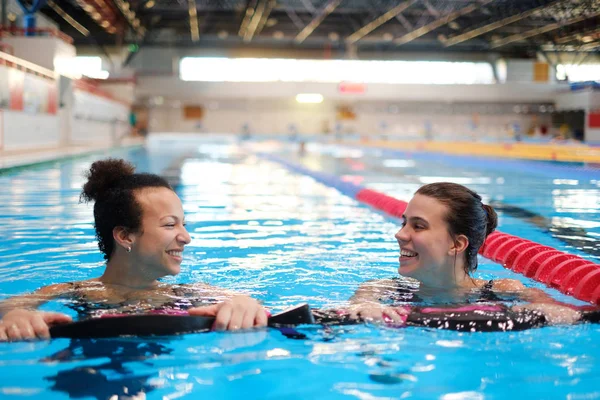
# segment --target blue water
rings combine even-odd
[[[57,340],[42,342],[0,344],[0,398],[125,398],[142,391],[148,399],[198,398],[297,399],[313,398],[336,399],[422,398],[427,399],[554,398],[587,399],[600,397],[600,325],[553,327],[513,333],[484,333],[468,334],[413,328],[399,330],[366,325],[323,329],[315,326],[302,329],[309,339],[293,341],[272,330],[231,334],[211,333],[153,339]],[[276,311],[307,300],[313,307],[333,307],[343,304],[363,280],[395,276],[397,265],[397,244],[393,237],[399,223],[311,179],[254,156],[255,147],[210,143],[183,150],[148,151],[141,149],[112,153],[136,163],[141,170],[172,175],[180,181],[177,190],[183,202],[192,242],[186,249],[182,273],[166,282],[203,282],[251,294]],[[94,159],[105,157],[105,153],[0,176],[0,240],[0,294],[1,298],[29,291],[48,284],[97,277],[103,272],[103,261],[95,242],[91,206],[78,203],[83,172]],[[489,200],[517,206],[540,215],[544,223],[578,228],[582,238],[599,237],[598,182],[580,171],[558,181],[538,171],[542,168],[464,167],[454,160],[437,161],[406,155],[315,145],[302,157],[292,145],[278,148],[279,155],[312,169],[330,173],[408,201],[418,186],[433,180],[452,180],[469,185]],[[562,241],[529,220],[501,214],[499,230],[581,255],[597,262],[597,257]],[[482,258],[477,277],[509,277],[523,280],[528,286],[543,287]],[[50,302],[43,309],[67,311],[60,302]],[[550,294],[566,302],[581,303],[547,288]]]

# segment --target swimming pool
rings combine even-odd
[[[287,398],[369,398],[472,399],[518,397],[587,399],[600,397],[600,325],[543,328],[524,332],[468,334],[413,328],[399,330],[363,325],[323,330],[315,326],[302,329],[308,340],[290,340],[276,331],[198,334],[154,339],[54,340],[50,342],[0,344],[1,398],[113,398],[145,394],[146,399],[208,397],[262,399]],[[307,300],[313,307],[333,307],[344,303],[363,280],[393,276],[397,267],[397,245],[393,237],[399,223],[313,180],[255,155],[263,146],[200,142],[196,145],[148,151],[140,148],[111,154],[135,162],[140,170],[168,174],[178,186],[193,242],[186,249],[181,274],[170,282],[203,282],[248,292],[276,311]],[[536,217],[513,209],[501,214],[499,229],[598,261],[593,249],[578,249],[555,233],[557,227],[576,228],[581,238],[599,237],[598,182],[579,169],[566,170],[560,178],[548,177],[541,168],[483,167],[449,159],[435,162],[424,155],[392,153],[329,145],[308,145],[306,155],[299,155],[295,144],[268,146],[286,159],[407,200],[417,187],[432,180],[452,180],[466,184],[483,194],[485,199],[533,213]],[[99,276],[104,264],[95,242],[91,206],[77,203],[84,169],[102,154],[47,165],[0,176],[4,189],[0,196],[0,294],[3,298],[48,284]],[[542,287],[482,258],[478,277],[514,277],[536,287]],[[43,309],[66,311],[65,306],[53,301]],[[550,289],[551,295],[566,301],[582,304]]]

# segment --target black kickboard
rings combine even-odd
[[[208,317],[181,315],[153,314],[140,314],[134,315],[94,318],[66,324],[57,325],[50,328],[50,334],[52,338],[106,338],[124,336],[164,336],[197,332],[207,332],[211,330],[215,321],[214,317]],[[314,319],[308,304],[302,304],[269,317],[268,325],[272,327],[291,326],[302,324],[315,324]]]

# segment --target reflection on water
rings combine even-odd
[[[149,381],[155,374],[142,374],[136,373],[136,367],[126,363],[143,363],[150,367],[152,366],[151,360],[158,356],[171,354],[173,350],[168,347],[169,342],[144,342],[136,340],[104,339],[99,340],[89,339],[71,340],[68,347],[41,360],[45,363],[76,363],[75,367],[67,369],[60,369],[55,375],[44,377],[47,381],[51,382],[50,390],[66,393],[71,398],[93,397],[99,400],[127,398],[132,399],[137,398],[144,399],[146,393],[152,392],[155,388]],[[85,363],[99,359],[101,363]]]

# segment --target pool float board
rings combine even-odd
[[[390,327],[406,327],[411,326],[467,332],[484,332],[517,331],[540,327],[547,325],[546,318],[539,312],[528,310],[514,311],[503,305],[467,305],[456,307],[398,307],[401,323],[395,323],[384,315],[385,324]],[[112,316],[92,318],[76,322],[50,327],[51,338],[104,338],[126,336],[164,336],[191,333],[211,332],[215,319],[212,317],[182,315],[154,314],[136,314],[138,315]],[[327,326],[354,324],[366,322],[359,318],[355,320],[346,310],[322,310],[312,309],[305,303],[268,318],[268,326],[281,329],[293,337],[303,337],[288,329],[300,325],[320,324]],[[591,322],[600,322],[600,311],[582,311],[582,321]]]

